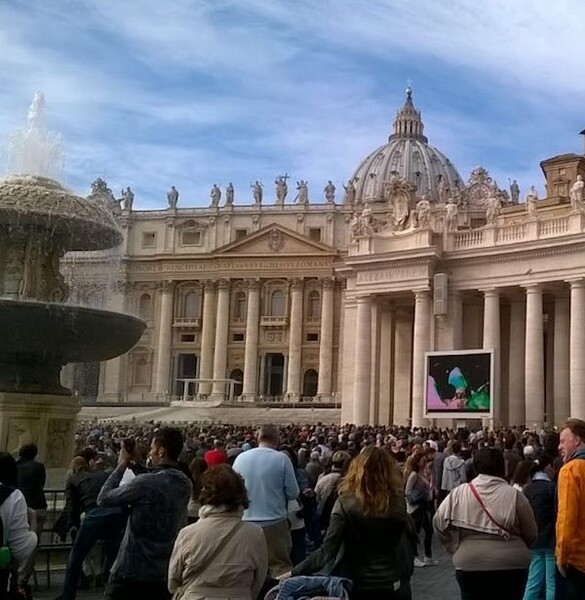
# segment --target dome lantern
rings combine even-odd
[[[412,98],[412,89],[410,85],[406,88],[406,100],[404,106],[397,113],[394,123],[394,133],[389,136],[389,142],[398,139],[413,139],[418,140],[424,143],[428,143],[428,138],[423,135],[424,125],[422,121],[420,111],[416,110]]]

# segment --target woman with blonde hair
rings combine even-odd
[[[410,598],[409,585],[414,554],[403,492],[403,481],[396,462],[385,449],[372,446],[368,446],[351,462],[346,475],[340,483],[338,489],[339,495],[332,512],[329,526],[322,546],[291,571],[293,576],[316,574],[347,577],[352,580],[354,597],[366,600]]]

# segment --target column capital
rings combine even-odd
[[[430,298],[430,290],[428,289],[425,289],[421,290],[414,290],[414,292],[415,302],[419,302],[427,300],[431,299]]]
[[[219,279],[217,282],[217,286],[220,291],[223,290],[228,290],[229,288],[230,283],[228,279]]]
[[[525,289],[527,295],[528,294],[535,294],[537,293],[541,294],[543,290],[542,284],[538,282],[534,283],[521,284],[521,287]]]
[[[320,278],[319,281],[321,284],[323,289],[331,289],[334,287],[335,283],[336,282],[335,277],[323,277],[325,278]]]
[[[162,280],[157,283],[157,285],[158,289],[162,292],[164,293],[168,293],[173,291],[175,286],[175,281],[169,280]]]
[[[489,287],[491,288],[484,288],[479,290],[484,296],[485,297],[493,297],[491,298],[499,297],[500,293],[500,292],[499,288],[493,287]]]
[[[295,278],[290,280],[290,286],[291,290],[296,291],[300,291],[302,288],[303,283],[303,279],[301,278]]]
[[[580,289],[585,287],[585,279],[581,278],[577,278],[579,279],[571,279],[565,280],[570,286],[571,290],[574,289]]]
[[[250,278],[245,280],[245,284],[249,291],[250,290],[257,290],[261,287],[261,283],[259,278]]]
[[[355,301],[359,304],[371,303],[373,300],[373,296],[371,295],[358,295],[360,296],[356,296]]]
[[[216,285],[216,280],[206,279],[205,280],[201,280],[201,284],[204,290],[204,292],[211,292],[215,291]]]

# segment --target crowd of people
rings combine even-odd
[[[572,418],[558,431],[533,431],[511,428],[495,431],[313,425],[263,426],[258,429],[241,425],[86,422],[78,424],[75,453],[66,480],[66,507],[51,528],[63,540],[73,540],[60,600],[73,600],[98,541],[103,541],[103,570],[97,572],[96,585],[104,584],[105,599],[201,600],[208,598],[245,600],[318,597],[367,600],[412,598],[410,583],[415,568],[431,568],[439,562],[433,555],[434,534],[452,559],[462,600],[548,600],[585,599],[585,422]],[[31,596],[28,580],[33,570],[37,537],[47,516],[43,492],[44,468],[35,460],[36,448],[24,446],[17,461],[7,453],[0,456],[0,507],[4,547],[0,552],[2,590],[12,581],[18,593]],[[11,556],[6,566],[2,562],[5,548]]]

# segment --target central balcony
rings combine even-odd
[[[289,319],[288,316],[261,316],[260,323],[261,327],[274,328],[278,327],[280,328],[288,326]]]

